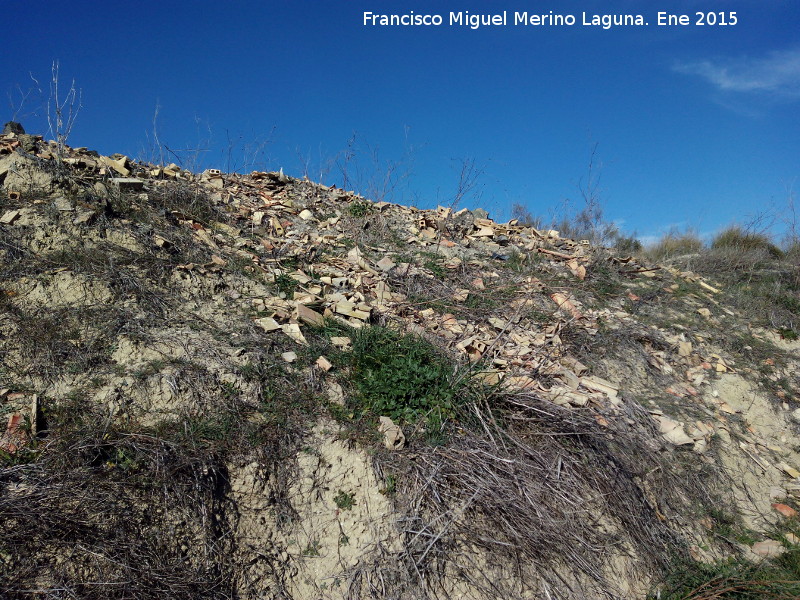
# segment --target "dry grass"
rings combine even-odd
[[[746,253],[756,251],[762,251],[774,258],[781,258],[783,254],[772,242],[771,238],[766,234],[749,231],[739,226],[730,226],[715,236],[711,244],[712,249],[730,248],[740,252]]]
[[[695,254],[701,251],[703,247],[703,243],[698,234],[688,229],[686,232],[682,233],[675,231],[670,232],[665,235],[654,245],[646,249],[646,254],[653,260],[660,261],[669,259],[680,256]]]
[[[5,598],[196,598],[233,598],[231,584],[233,566],[228,558],[231,540],[227,538],[228,518],[225,505],[226,467],[220,456],[187,452],[187,447],[146,435],[119,433],[83,422],[68,434],[62,431],[37,448],[38,461],[0,468],[0,525],[5,533],[0,545],[5,560],[0,565],[0,594]],[[88,407],[81,407],[85,419]]]
[[[294,514],[286,489],[307,424],[315,420],[308,412],[320,409],[310,393],[295,378],[289,387],[289,375],[276,364],[261,363],[242,370],[247,380],[260,384],[253,396],[221,383],[199,366],[187,365],[177,385],[202,388],[202,410],[187,410],[150,427],[110,417],[104,408],[77,391],[60,400],[43,397],[42,431],[35,442],[20,453],[0,457],[0,525],[5,533],[0,543],[0,596],[4,598],[222,598],[237,598],[237,566],[233,559],[237,518],[236,505],[230,500],[230,465],[256,462],[277,513]],[[276,574],[282,571],[281,564],[274,564]]]
[[[618,598],[609,569],[612,557],[627,554],[642,573],[663,570],[671,553],[681,552],[682,542],[667,524],[689,498],[704,498],[709,492],[700,474],[683,468],[679,457],[665,455],[652,446],[655,435],[651,418],[637,403],[625,403],[624,413],[609,420],[609,428],[599,425],[592,412],[563,409],[529,395],[510,395],[472,404],[472,418],[477,427],[459,430],[445,447],[418,447],[412,455],[381,455],[376,462],[378,472],[397,480],[396,497],[405,544],[402,579],[424,591],[424,597],[446,598],[459,579],[488,597],[521,598],[529,585],[532,592]],[[497,573],[510,571],[508,581],[496,580]],[[356,585],[354,598],[364,591]]]

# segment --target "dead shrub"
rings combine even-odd
[[[744,253],[760,251],[765,253],[773,258],[782,258],[783,252],[775,245],[767,234],[748,231],[740,226],[730,226],[717,235],[713,240],[711,244],[711,248],[716,250],[721,249],[732,249],[736,251]]]
[[[472,404],[472,417],[479,428],[463,430],[444,447],[416,447],[411,460],[401,454],[381,454],[376,460],[377,471],[396,485],[396,496],[405,543],[400,580],[424,590],[425,597],[447,597],[459,579],[488,597],[522,598],[526,580],[534,592],[557,597],[568,593],[597,598],[620,598],[609,576],[611,556],[627,555],[641,573],[662,572],[670,555],[687,553],[678,535],[667,526],[670,519],[684,510],[688,498],[706,499],[710,478],[686,466],[674,452],[665,456],[648,412],[635,402],[625,402],[616,416],[564,408],[526,394],[497,397]],[[515,564],[507,582],[496,576]],[[366,591],[354,579],[355,598]]]
[[[703,243],[698,234],[692,230],[688,230],[682,234],[676,231],[671,231],[666,234],[655,244],[647,249],[647,253],[652,260],[665,260],[684,255],[695,254],[701,251],[703,247]]]

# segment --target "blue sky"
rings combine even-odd
[[[157,139],[187,163],[230,170],[277,169],[329,183],[341,183],[346,168],[350,186],[367,191],[391,169],[398,178],[386,198],[428,208],[452,200],[463,160],[473,161],[481,172],[478,186],[463,205],[487,207],[495,218],[507,219],[515,202],[548,219],[562,211],[567,198],[572,211],[581,208],[579,185],[586,177],[591,148],[596,144],[605,216],[647,240],[676,225],[710,233],[734,221],[748,223],[756,214],[781,208],[800,173],[800,5],[796,0],[680,0],[424,1],[231,1],[155,2],[4,0],[5,29],[0,64],[5,101],[0,119],[9,120],[15,111],[29,132],[48,134],[42,103],[48,95],[51,62],[59,60],[61,89],[73,78],[82,92],[82,108],[67,143],[144,159],[156,157],[153,120],[157,105]],[[447,25],[450,11],[490,14],[525,11],[576,15],[576,26],[498,26],[475,29]],[[440,14],[445,20],[441,27],[364,27],[363,11],[392,14]],[[737,12],[736,26],[655,26],[658,11],[689,15],[694,24],[697,12]],[[649,26],[601,28],[580,25],[583,14],[643,14]],[[40,83],[20,109],[20,97],[34,87],[31,75]]]

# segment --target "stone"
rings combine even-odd
[[[667,417],[657,417],[660,432],[665,439],[675,446],[689,444],[695,445],[695,441],[685,432],[682,424],[674,420]]]
[[[108,167],[109,167],[121,175],[126,178],[130,175],[130,171],[127,167],[128,162],[127,157],[122,157],[118,159],[110,158],[112,157],[101,156],[100,161]]]
[[[2,135],[6,135],[10,134],[21,135],[26,133],[23,127],[20,123],[14,121],[6,122],[2,131]]]
[[[0,179],[7,190],[22,191],[27,190],[40,191],[52,189],[53,185],[53,176],[39,167],[37,162],[30,157],[15,152],[4,156],[0,160]]]
[[[320,327],[324,325],[324,319],[323,315],[302,304],[298,303],[296,306],[297,316],[298,320],[308,325]]]
[[[755,543],[751,548],[754,554],[766,558],[773,558],[781,555],[786,552],[786,549],[781,542],[774,540],[768,539],[763,541]]]
[[[382,415],[379,419],[379,432],[383,434],[385,447],[390,450],[398,450],[403,448],[405,444],[405,437],[401,428],[393,422],[391,418]]]
[[[20,216],[20,211],[16,210],[12,210],[4,213],[0,218],[0,224],[11,224]]]
[[[122,177],[110,178],[111,184],[121,191],[125,192],[140,191],[144,188],[144,181],[138,178]]]
[[[396,265],[389,257],[384,257],[379,261],[377,262],[377,266],[384,272],[388,272],[392,270]]]
[[[330,371],[333,366],[331,362],[324,356],[320,356],[314,363],[321,369],[326,372]]]
[[[345,406],[345,396],[343,388],[337,383],[333,381],[327,381],[325,387],[325,393],[329,400],[331,402],[340,406]]]
[[[276,322],[274,318],[267,317],[265,318],[256,319],[255,323],[264,329],[265,331],[270,332],[275,331],[281,329],[281,325]]]
[[[36,152],[36,137],[31,135],[23,134],[18,135],[18,139],[20,146],[23,151],[31,154]]]

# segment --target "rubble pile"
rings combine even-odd
[[[380,318],[391,321],[407,331],[439,337],[455,352],[480,365],[475,375],[485,382],[550,398],[554,403],[578,407],[619,405],[620,385],[588,373],[587,367],[567,352],[559,333],[568,324],[594,336],[599,320],[618,328],[635,323],[632,315],[605,307],[585,308],[571,295],[572,283],[584,281],[596,252],[587,242],[561,238],[558,231],[534,229],[514,220],[499,224],[480,211],[442,207],[429,210],[370,201],[353,192],[288,177],[282,172],[253,172],[248,175],[226,174],[211,168],[197,175],[173,163],[163,167],[134,161],[123,155],[104,156],[84,148],[58,148],[56,143],[12,131],[0,137],[0,179],[9,198],[18,198],[34,186],[43,187],[49,163],[58,162],[69,167],[69,182],[93,190],[99,199],[110,193],[135,194],[146,203],[148,191],[176,180],[199,186],[229,216],[227,222],[200,223],[180,214],[173,215],[181,225],[192,229],[197,242],[214,250],[213,263],[178,267],[203,274],[222,270],[230,260],[246,260],[248,270],[261,272],[272,281],[288,276],[298,285],[294,293],[251,299],[254,308],[264,315],[255,320],[266,332],[279,332],[304,345],[303,327],[321,325],[325,318],[337,318],[356,328]],[[466,287],[451,289],[449,297],[436,299],[456,307],[469,307],[470,295],[490,290],[505,262],[534,254],[543,260],[543,268],[565,280],[560,286],[530,275],[516,281],[515,298],[485,319],[459,317],[411,302],[400,290],[405,279],[417,277],[433,280],[438,276],[429,268],[410,262],[394,262],[399,246],[406,254],[435,253],[447,271],[467,270],[475,275]],[[731,365],[715,352],[704,357],[683,334],[668,340],[675,352],[646,347],[651,366],[667,374],[685,374],[664,391],[679,398],[698,396],[697,387],[707,382],[707,372],[735,372]],[[668,275],[701,286],[707,304],[734,315],[713,298],[720,290],[692,273],[645,264],[631,257],[609,256],[605,259],[630,280]],[[394,241],[384,245],[357,246],[344,226],[355,214],[377,216],[390,225]],[[679,444],[691,444],[700,453],[717,430],[713,423],[698,422],[687,429],[653,411],[666,440]],[[541,305],[543,297],[549,299],[555,318],[543,325],[529,316],[530,310]],[[77,208],[74,225],[87,224],[105,205]],[[0,214],[0,224],[12,225],[21,213],[17,208]],[[154,234],[152,244],[162,248],[170,242]],[[284,266],[302,258],[306,270]],[[697,313],[709,319],[712,311],[701,305]],[[714,407],[724,415],[729,409],[722,400]],[[58,174],[50,176],[47,185],[56,186]],[[628,300],[637,303],[641,299],[629,291]],[[542,375],[553,383],[544,385]]]
[[[750,419],[752,407],[720,392],[720,377],[740,378],[755,372],[715,344],[736,315],[720,299],[722,288],[690,272],[654,265],[641,258],[625,256],[513,220],[498,224],[483,211],[442,207],[426,210],[369,200],[353,192],[297,179],[279,172],[225,173],[211,168],[198,175],[175,164],[157,166],[118,155],[104,156],[84,148],[68,148],[12,128],[0,136],[0,180],[7,207],[0,215],[0,228],[22,226],[33,207],[25,204],[33,191],[47,190],[57,209],[77,227],[89,227],[109,210],[109,197],[125,197],[143,205],[161,188],[181,182],[209,198],[222,216],[211,221],[173,210],[166,216],[212,254],[211,262],[179,264],[174,269],[200,277],[212,276],[234,267],[271,284],[272,295],[231,295],[236,302],[249,307],[254,323],[270,335],[287,337],[300,348],[307,344],[307,331],[333,318],[357,329],[376,322],[431,339],[469,366],[473,377],[508,394],[530,394],[575,411],[590,411],[599,426],[608,427],[610,419],[625,419],[624,400],[637,392],[631,374],[620,368],[601,377],[570,340],[579,337],[588,345],[604,345],[603,336],[620,332],[636,338],[649,378],[662,386],[655,396],[650,389],[642,400],[666,448],[690,447],[703,462],[716,463],[708,448],[720,438],[759,470],[773,473],[770,500],[800,495],[800,467],[786,423],[777,428]],[[641,315],[656,294],[677,310],[691,313],[706,329],[644,323]],[[1,450],[12,454],[27,441],[20,412],[12,412],[0,444]],[[390,449],[401,449],[406,441],[401,427],[381,416],[381,430]],[[625,283],[600,301],[600,292],[591,291],[608,271]],[[174,242],[160,231],[149,235],[152,248],[166,252]],[[0,402],[16,400],[25,395],[0,384]],[[787,416],[799,399],[788,394],[779,399]],[[315,366],[325,372],[336,368],[322,355]],[[781,515],[793,509],[777,501],[773,506]],[[348,347],[350,339],[338,336],[333,345]],[[490,301],[497,289],[503,289],[502,301]],[[298,353],[284,352],[284,361],[293,362]],[[738,430],[743,418],[747,432]],[[33,423],[37,420],[34,396]]]

